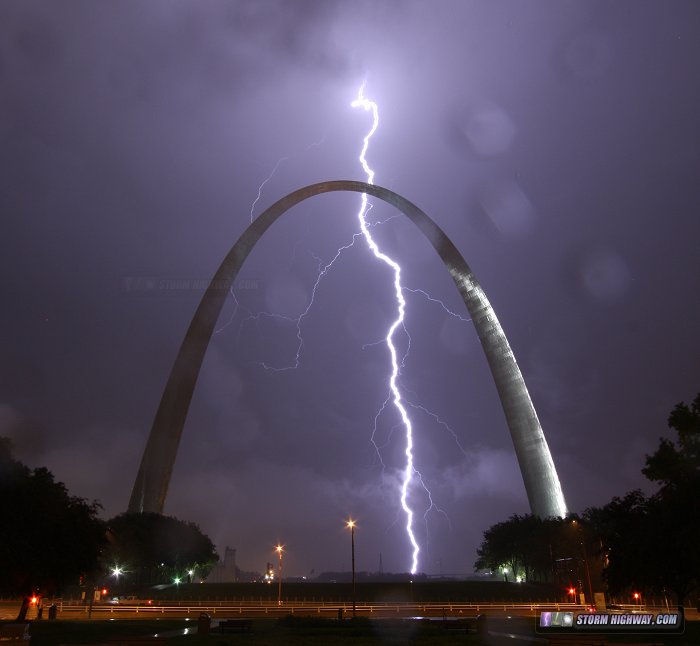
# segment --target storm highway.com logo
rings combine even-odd
[[[683,632],[683,612],[631,612],[627,613],[605,612],[582,613],[566,612],[551,612],[545,611],[540,613],[537,629],[544,632],[649,632],[663,631]]]

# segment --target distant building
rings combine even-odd
[[[236,550],[226,546],[223,558],[214,566],[206,579],[206,583],[230,583],[238,581],[236,562]]]

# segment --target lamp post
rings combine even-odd
[[[590,571],[587,552],[585,542],[585,538],[582,526],[574,519],[571,523],[578,528],[579,541],[582,549],[582,553],[586,571],[587,580],[589,596],[588,604],[590,605],[594,603]]]
[[[114,594],[118,596],[120,590],[119,581],[119,577],[124,574],[124,570],[120,565],[115,565],[111,570],[111,574],[115,579]]]
[[[351,530],[351,553],[352,575],[352,613],[353,619],[356,618],[356,597],[355,574],[355,553],[354,534],[354,530],[356,523],[354,520],[350,519],[346,522],[346,526]]]
[[[281,599],[282,579],[282,562],[283,546],[279,544],[275,547],[275,551],[278,556],[278,605],[281,605],[282,601]]]

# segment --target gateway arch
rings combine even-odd
[[[467,263],[448,237],[422,210],[400,195],[385,188],[359,181],[337,180],[309,185],[292,192],[275,203],[250,224],[223,260],[195,313],[176,358],[158,408],[132,491],[128,509],[130,513],[147,512],[162,513],[187,414],[204,356],[223,305],[243,263],[255,245],[274,222],[293,206],[313,196],[325,193],[344,191],[364,193],[380,199],[395,207],[411,219],[436,250],[453,279],[466,305],[487,359],[500,399],[511,435],[532,513],[540,517],[561,516],[566,515],[566,505],[549,448],[523,378],[505,334],[484,292]]]

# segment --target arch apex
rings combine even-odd
[[[428,239],[444,263],[457,287],[473,322],[492,374],[507,421],[532,513],[540,517],[565,516],[567,511],[560,483],[549,448],[525,383],[506,336],[484,291],[463,257],[442,229],[418,207],[397,193],[380,186],[354,180],[331,180],[302,187],[275,202],[248,226],[223,260],[201,300],[183,340],[164,390],[142,458],[128,507],[129,512],[162,512],[190,403],[202,363],[217,320],[230,289],[248,255],[270,226],[294,205],[319,194],[344,191],[369,194],[392,205],[408,217]]]

